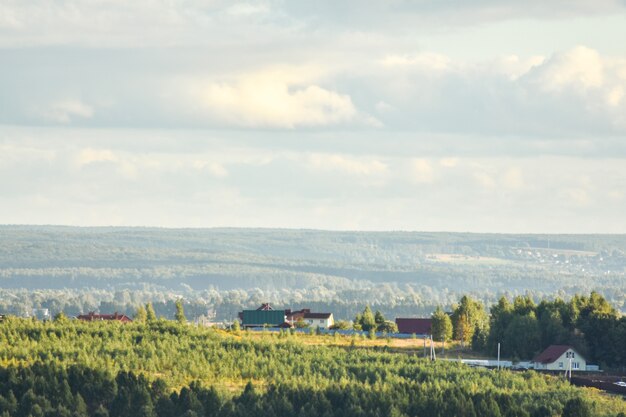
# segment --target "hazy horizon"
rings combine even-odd
[[[76,226],[134,226],[180,228],[237,227],[371,231],[449,231],[483,233],[626,234],[626,42],[626,5],[622,0],[530,2],[498,1],[429,3],[419,2],[333,2],[297,3],[266,0],[239,3],[193,0],[182,3],[159,0],[86,2],[36,0],[27,2],[11,1],[0,3],[0,222],[10,224],[54,224]]]
[[[44,228],[109,229],[152,229],[156,230],[160,229],[173,231],[178,230],[235,230],[286,231],[354,233],[382,233],[380,234],[402,233],[413,234],[411,233],[456,234],[485,235],[548,236],[624,236],[626,233],[567,233],[523,232],[519,233],[506,231],[496,232],[452,230],[433,230],[393,229],[363,229],[359,230],[347,229],[334,229],[291,227],[249,226],[213,226],[187,227],[119,224],[121,225],[82,225],[60,224],[38,224],[34,223],[30,224],[18,224],[0,223],[0,228],[35,228],[39,227]]]

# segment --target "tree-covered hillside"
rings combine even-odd
[[[42,416],[156,416],[160,417],[195,416],[419,416],[423,417],[472,416],[547,416],[624,416],[626,404],[623,400],[602,395],[595,391],[576,388],[560,378],[537,374],[474,369],[451,362],[431,362],[409,354],[361,348],[358,342],[344,347],[305,344],[307,336],[286,333],[253,337],[245,333],[229,333],[163,321],[130,324],[73,322],[63,318],[47,323],[11,318],[0,324],[0,415],[13,417]]]
[[[130,313],[141,303],[152,300],[165,316],[173,313],[173,300],[185,296],[191,316],[206,315],[216,320],[232,320],[237,310],[266,301],[291,307],[308,307],[333,311],[341,318],[350,318],[366,303],[375,305],[389,316],[430,314],[436,305],[449,306],[464,294],[469,294],[487,303],[495,303],[501,296],[530,295],[536,299],[597,291],[619,309],[626,309],[626,235],[512,235],[400,232],[337,232],[306,230],[228,229],[81,228],[42,226],[0,226],[0,311],[24,315],[34,308],[50,308],[55,313],[61,309],[72,314],[90,309],[116,309]],[[31,290],[40,290],[35,296]]]

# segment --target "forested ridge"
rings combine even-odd
[[[576,388],[560,378],[528,372],[520,373],[474,369],[451,362],[431,362],[409,354],[388,352],[384,347],[377,349],[360,348],[358,342],[344,346],[312,346],[302,343],[307,336],[285,333],[253,337],[245,332],[230,332],[201,328],[162,320],[129,324],[71,321],[61,317],[55,321],[46,323],[9,317],[0,326],[0,414],[7,416],[295,416],[624,416],[626,404],[623,400],[602,395],[595,391]]]
[[[340,319],[351,319],[366,303],[390,317],[428,315],[439,305],[449,308],[463,295],[471,295],[486,304],[496,303],[501,296],[530,295],[536,301],[557,297],[566,298],[595,290],[620,310],[626,310],[626,235],[531,235],[409,232],[339,232],[308,230],[240,229],[85,228],[41,226],[0,226],[0,312],[27,316],[36,308],[48,308],[53,315],[61,311],[71,316],[92,310],[132,314],[138,305],[153,302],[158,315],[173,318],[173,301],[184,296],[189,319],[205,315],[214,321],[231,322],[241,308],[255,308],[263,301],[293,308],[311,308],[321,311],[331,311]]]

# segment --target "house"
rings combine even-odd
[[[274,310],[269,303],[265,303],[255,310],[244,310],[238,315],[242,323],[242,327],[246,328],[255,327],[277,327],[286,322],[286,310]]]
[[[291,309],[281,310],[274,310],[269,303],[265,303],[255,310],[245,310],[239,313],[239,317],[243,327],[271,327],[290,328],[294,327],[295,323],[301,320],[310,327],[318,327],[327,329],[334,324],[333,313],[314,313],[309,309],[305,309],[293,311]]]
[[[571,362],[571,369],[574,371],[583,371],[587,370],[586,360],[576,351],[571,346],[565,345],[551,345],[533,359],[534,369],[539,370],[568,370]]]
[[[287,321],[293,324],[301,320],[309,327],[317,327],[327,329],[334,325],[334,318],[332,313],[314,313],[309,310],[311,309],[304,309],[299,311],[291,312],[287,315]]]
[[[396,318],[395,322],[398,327],[398,332],[405,334],[428,335],[432,335],[432,318]]]
[[[90,312],[85,315],[81,315],[77,316],[77,319],[85,321],[118,321],[124,323],[132,322],[132,319],[127,316],[123,314],[119,314],[116,312],[113,314],[97,314],[94,312]]]
[[[334,325],[334,318],[332,313],[314,313],[309,309],[304,309],[296,311],[291,311],[290,309],[286,311],[286,319],[288,323],[294,324],[300,320],[302,320],[309,327],[317,327],[327,329]]]

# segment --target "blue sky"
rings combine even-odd
[[[626,233],[626,3],[622,1],[386,1],[252,2],[139,0],[135,1],[5,0],[0,3],[0,215],[1,223],[186,227],[240,226],[372,230],[442,230],[502,232]]]

